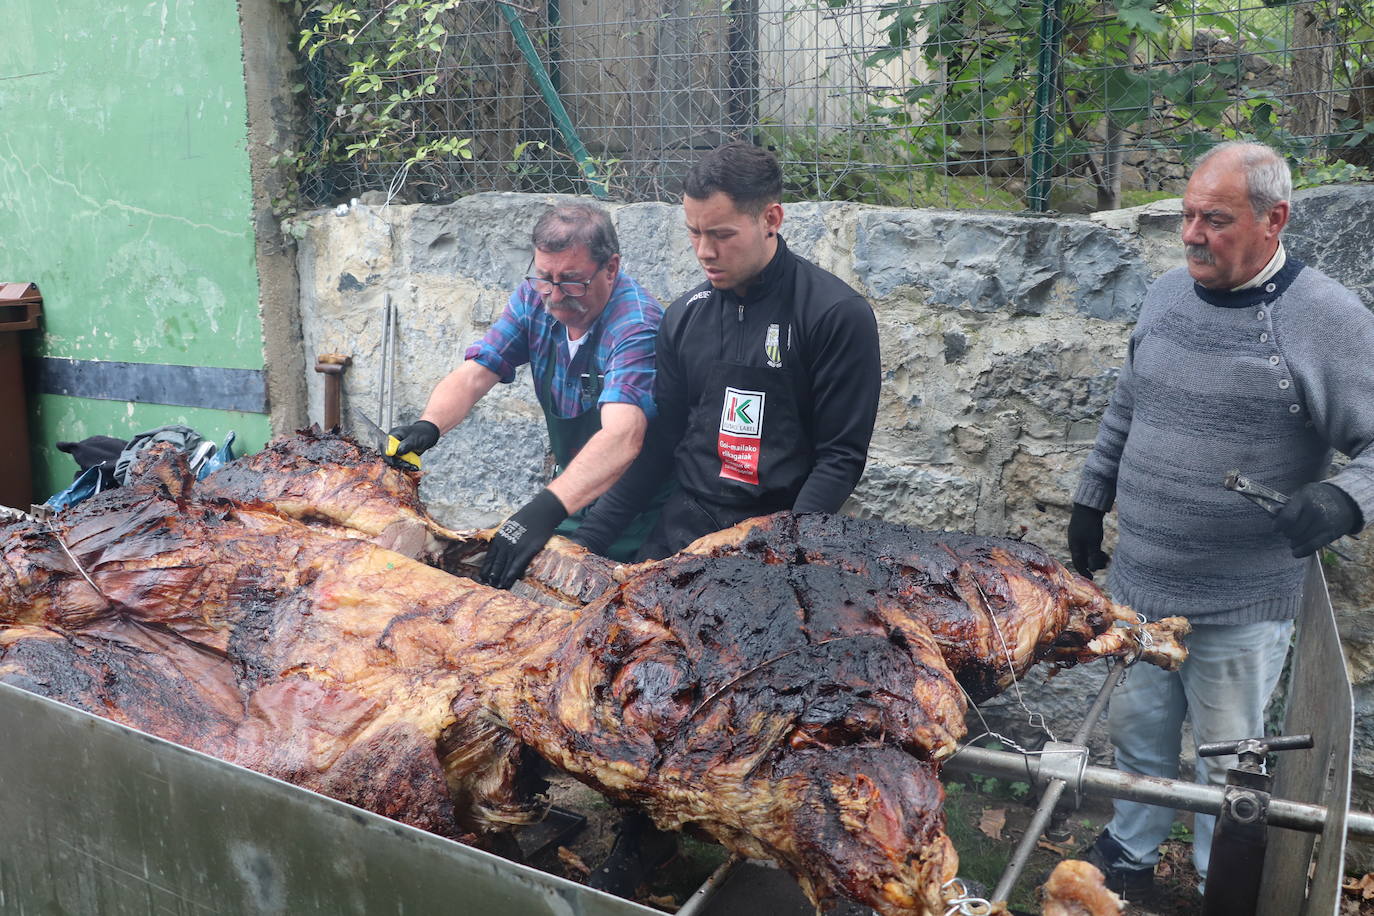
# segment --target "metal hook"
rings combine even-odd
[[[964,881],[957,877],[941,885],[942,892],[946,892],[945,901],[948,907],[943,916],[989,916],[993,911],[992,904],[986,899],[973,895]],[[952,895],[947,892],[953,890]]]

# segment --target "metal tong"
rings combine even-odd
[[[1289,496],[1245,477],[1237,468],[1228,472],[1224,479],[1224,486],[1229,490],[1236,492],[1250,500],[1271,515],[1276,515],[1290,500]],[[1337,556],[1349,562],[1355,562],[1350,556],[1332,545],[1327,545],[1324,549],[1329,550]]]

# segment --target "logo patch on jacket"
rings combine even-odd
[[[779,338],[779,324],[770,324],[767,331],[765,343],[765,352],[768,366],[772,368],[779,368],[783,365]]]
[[[743,390],[727,387],[725,391],[718,438],[718,453],[722,463],[720,477],[757,485],[765,397],[764,392]]]

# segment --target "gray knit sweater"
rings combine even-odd
[[[1374,400],[1374,316],[1349,289],[1291,257],[1282,270],[1261,287],[1237,293],[1208,290],[1194,284],[1184,267],[1167,273],[1149,288],[1115,389],[1074,500],[1103,511],[1117,506],[1120,538],[1108,571],[1113,597],[1152,619],[1177,613],[1207,624],[1238,624],[1295,617],[1300,603],[1305,561],[1293,559],[1285,538],[1273,532],[1271,516],[1222,485],[1231,468],[1285,494],[1326,475],[1334,448],[1352,457],[1350,464],[1329,480],[1354,499],[1367,522],[1374,516]]]

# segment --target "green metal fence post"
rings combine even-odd
[[[1043,0],[1039,34],[1040,43],[1036,89],[1030,188],[1028,194],[1028,205],[1033,212],[1046,212],[1053,183],[1055,124],[1055,103],[1059,76],[1062,34],[1061,0]]]
[[[588,152],[582,143],[554,85],[528,34],[515,9],[504,3],[497,3],[505,19],[547,106],[552,114],[562,136],[595,197],[603,200],[608,197],[605,176],[599,176]]]

